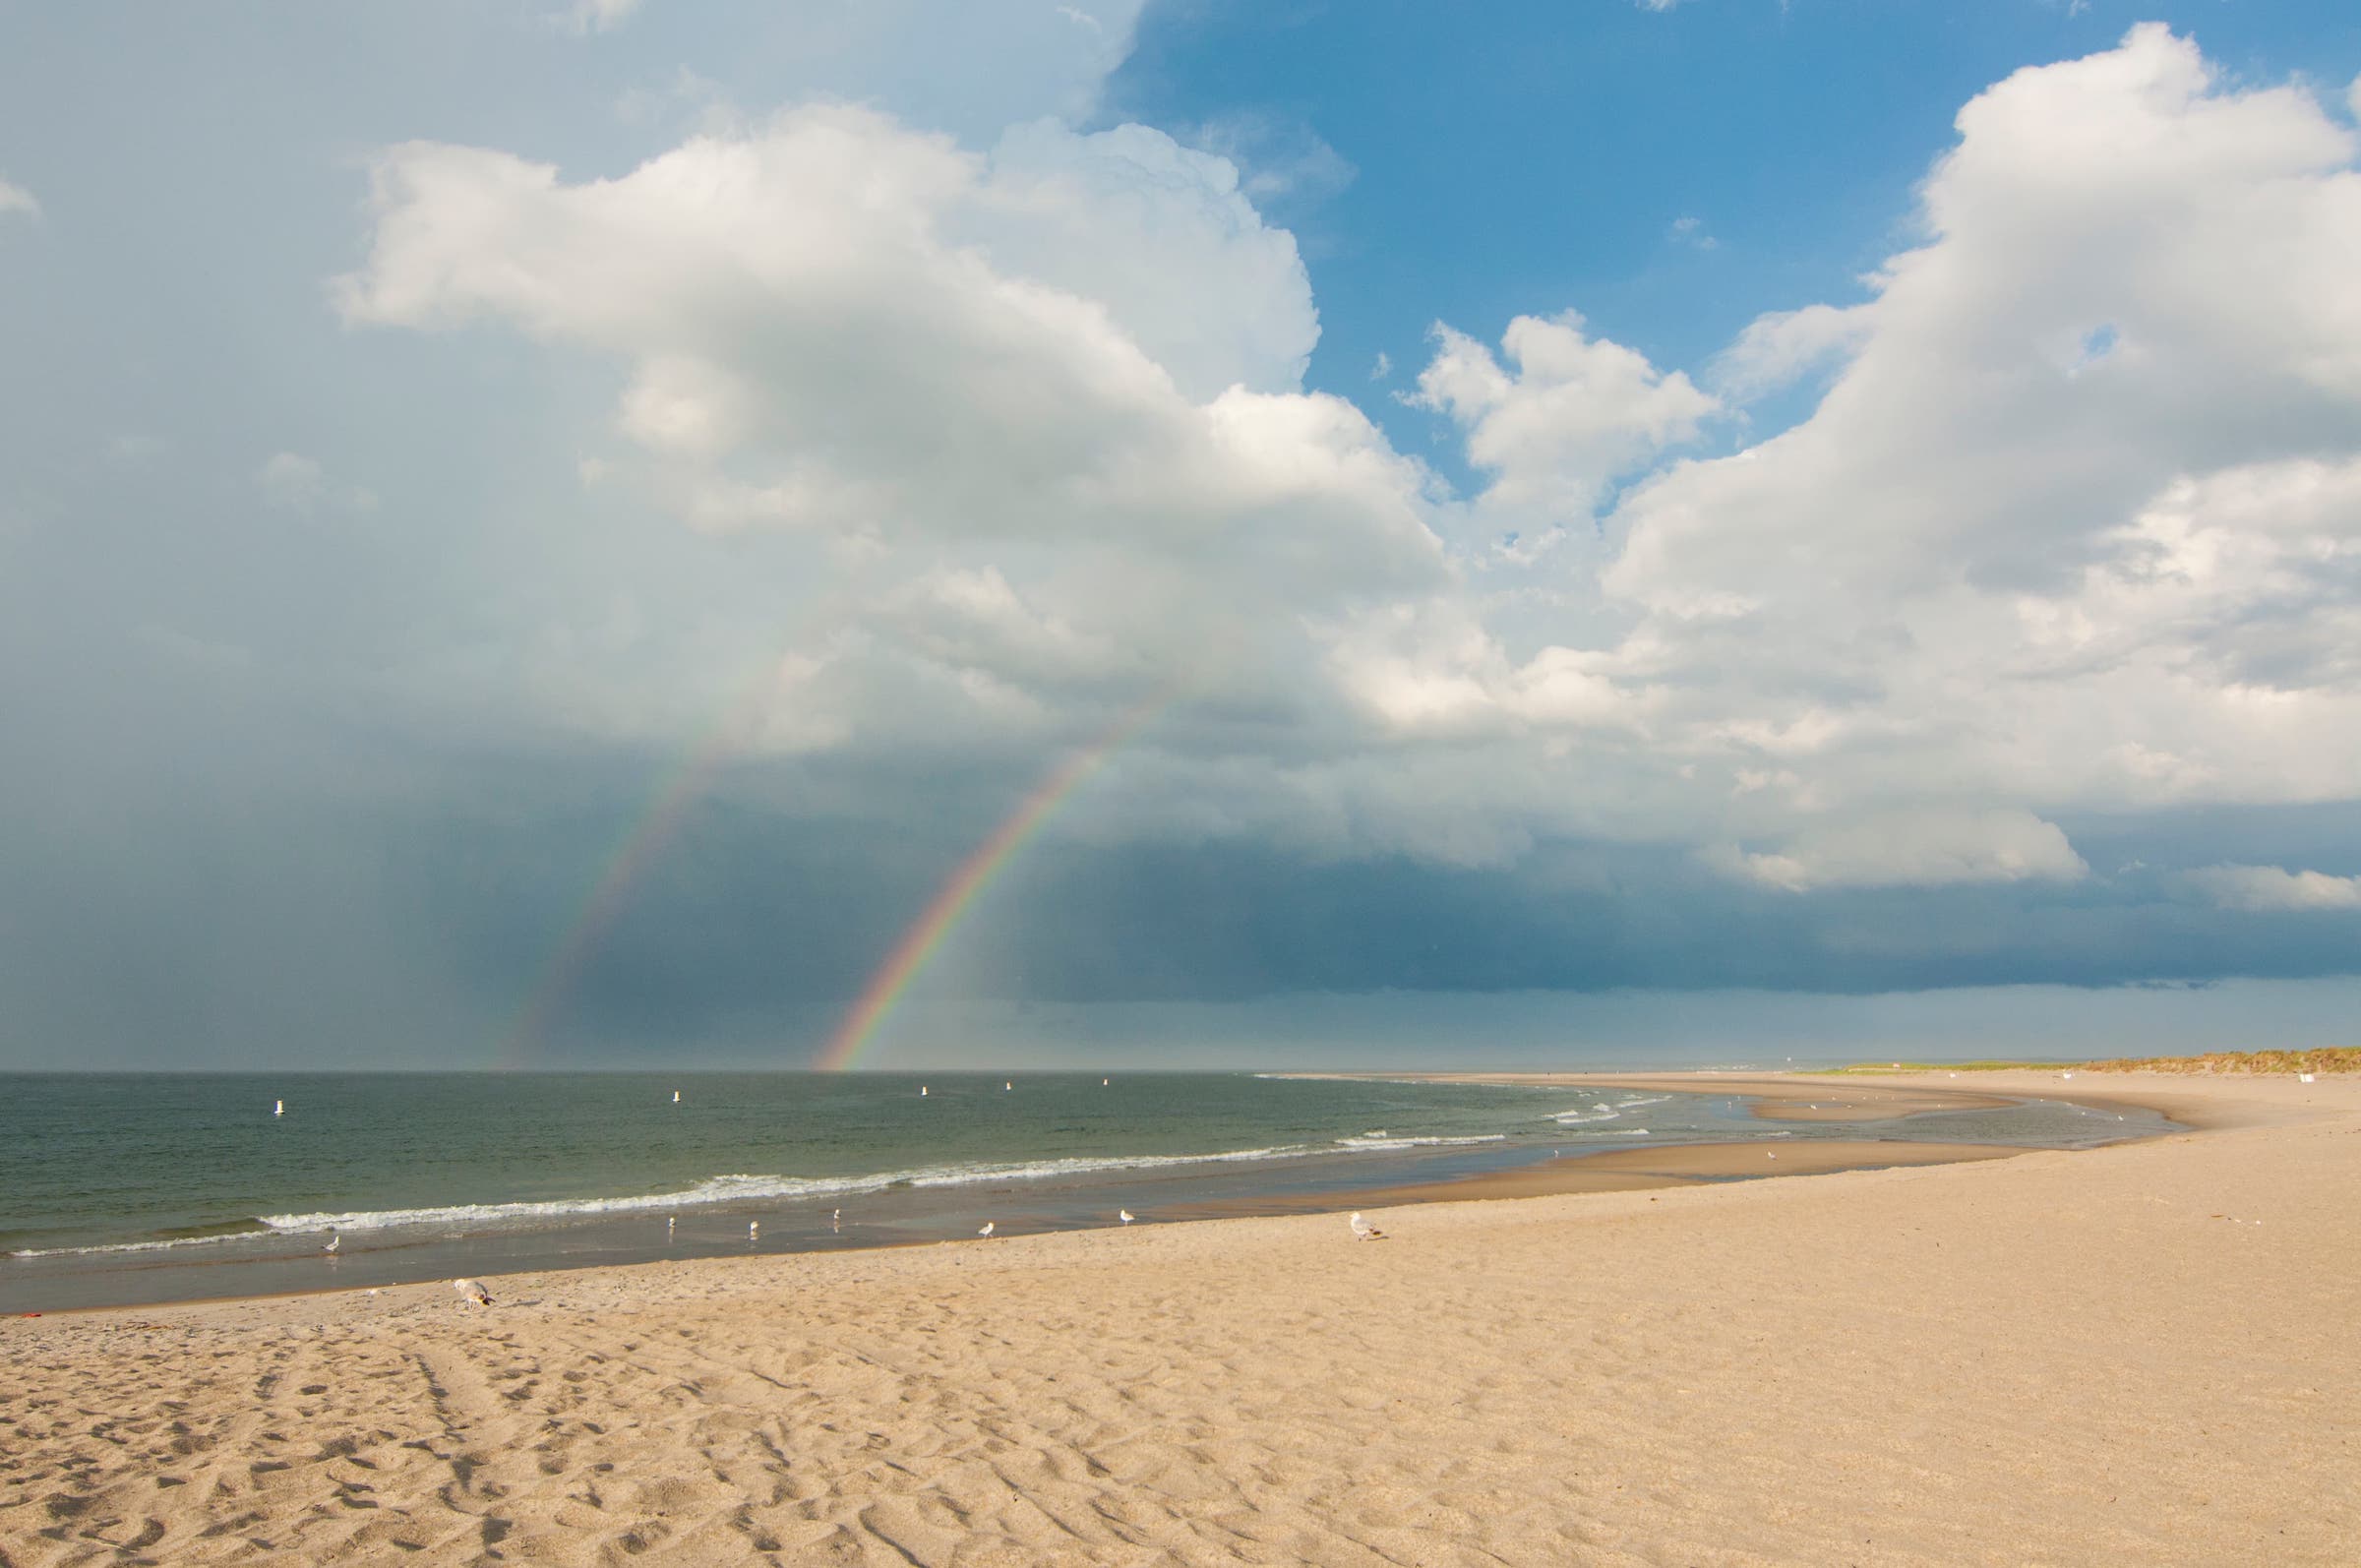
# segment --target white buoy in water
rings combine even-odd
[[[274,1100],[273,1111],[273,1116],[283,1116],[283,1100]]]

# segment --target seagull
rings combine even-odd
[[[672,1236],[677,1225],[677,1216],[668,1216],[667,1223],[668,1238]]]
[[[672,1103],[677,1104],[681,1102],[681,1093],[677,1089],[672,1092]]]
[[[749,1235],[750,1240],[758,1239],[759,1229],[758,1221],[750,1222]]]
[[[470,1278],[452,1280],[452,1287],[460,1297],[463,1303],[489,1308],[493,1303],[493,1298],[485,1286],[478,1280]]]
[[[920,1093],[922,1097],[927,1097],[928,1093],[928,1087],[922,1084]]]
[[[981,1229],[978,1234],[980,1237],[991,1237],[996,1232],[996,1222],[988,1222]]]
[[[2309,1084],[2315,1082],[2315,1074],[2308,1072],[2298,1074],[2300,1083]]]
[[[1350,1224],[1357,1240],[1385,1239],[1383,1233],[1367,1223],[1361,1212],[1356,1211],[1350,1217]]]
[[[1012,1081],[1004,1081],[1004,1092],[1012,1091]]]
[[[336,1254],[340,1249],[340,1235],[332,1232],[332,1236],[323,1249],[326,1254]]]
[[[273,1115],[275,1116],[283,1116],[283,1100],[274,1100]]]
[[[1135,1217],[1126,1209],[1119,1209],[1119,1217],[1121,1224],[1127,1225],[1133,1222]]]
[[[1102,1086],[1108,1086],[1110,1082],[1109,1078],[1102,1077]]]

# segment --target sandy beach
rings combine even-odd
[[[2361,1081],[1976,1073],[1972,1090],[2154,1107],[2202,1131],[2097,1150],[1730,1182],[1414,1203],[1370,1214],[1388,1238],[1360,1244],[1334,1214],[1221,1220],[846,1254],[706,1261],[491,1279],[496,1307],[470,1311],[445,1285],[11,1319],[0,1324],[0,1564],[301,1562],[373,1563],[2347,1564],[2360,1560]],[[1922,1073],[1897,1087],[1948,1093]]]

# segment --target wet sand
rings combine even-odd
[[[846,1563],[2350,1564],[2361,1533],[2361,1365],[2349,1352],[2361,1278],[2361,1083],[1978,1075],[1977,1089],[2144,1105],[2210,1130],[2090,1150],[1760,1180],[1399,1206],[1369,1213],[1388,1239],[1362,1244],[1334,1214],[1132,1227],[874,1252],[662,1264],[491,1280],[498,1306],[470,1311],[444,1286],[0,1321],[0,1558],[10,1563]]]

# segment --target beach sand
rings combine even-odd
[[[497,1306],[466,1310],[447,1285],[0,1321],[0,1563],[478,1563],[2352,1564],[2361,1560],[2361,1081],[1977,1073],[1975,1089],[2150,1106],[2207,1130],[2114,1148],[1755,1181],[1401,1206],[1370,1214],[1389,1238],[1361,1244],[1333,1214],[1155,1225],[864,1253],[715,1260],[490,1280]]]

